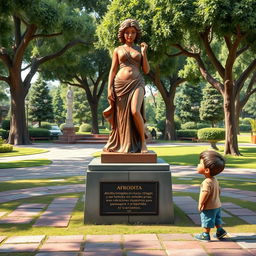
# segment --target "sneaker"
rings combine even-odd
[[[195,236],[195,239],[206,242],[209,242],[210,241],[210,237],[209,233],[208,233],[202,232],[204,233],[201,233]]]
[[[227,232],[222,228],[218,228],[216,234],[213,236],[216,237],[218,239],[222,239],[226,234],[227,236]]]

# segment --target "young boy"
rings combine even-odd
[[[218,153],[212,150],[208,150],[201,153],[199,158],[200,162],[197,168],[197,172],[205,176],[205,178],[201,185],[198,208],[200,212],[201,221],[201,225],[204,229],[204,232],[195,236],[196,240],[206,241],[210,241],[210,231],[215,225],[217,229],[216,236],[219,239],[223,238],[227,233],[222,227],[221,210],[220,194],[220,190],[218,180],[214,177],[218,174],[222,172],[225,166],[225,161],[223,157]]]

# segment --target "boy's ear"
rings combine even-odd
[[[209,174],[210,173],[210,169],[208,168],[206,168],[205,171],[205,173]]]

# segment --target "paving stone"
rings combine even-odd
[[[0,243],[7,237],[5,236],[0,236]]]
[[[60,227],[67,227],[69,223],[70,219],[71,218],[67,218],[63,219],[64,218],[58,219],[41,219],[39,218],[35,224],[32,226],[43,226]]]
[[[182,249],[186,248],[186,250],[195,249],[202,249],[201,243],[197,241],[164,241],[162,242],[167,250],[173,250]]]
[[[39,245],[39,243],[30,243],[28,244],[2,244],[0,247],[0,253],[5,252],[35,252]]]
[[[256,224],[256,216],[238,216],[239,218],[250,224]]]
[[[40,211],[41,213],[42,209],[18,209],[16,210],[15,210],[8,215],[8,217],[24,217],[35,216],[39,214]]]
[[[161,244],[160,241],[148,240],[150,241],[143,240],[139,240],[141,241],[130,241],[124,242],[124,245],[123,245],[125,249],[163,249]]]
[[[203,248],[199,248],[197,249],[179,249],[171,250],[167,250],[167,255],[174,256],[208,256],[208,252],[207,254],[206,252]]]
[[[0,218],[6,214],[8,212],[0,212]]]
[[[8,243],[12,244],[17,243],[40,243],[45,237],[45,235],[37,235],[33,236],[14,236],[7,239],[4,243],[4,244],[8,244]]]
[[[221,216],[224,218],[227,218],[234,217],[232,216],[226,212],[222,210],[221,212]]]
[[[158,239],[156,235],[154,234],[131,234],[127,235],[123,235],[123,237],[126,242],[130,242],[135,241],[133,242],[142,241],[157,241]]]
[[[253,239],[251,240],[256,240],[256,233],[229,233],[229,237],[230,236],[232,240],[248,240]]]
[[[242,248],[235,242],[230,240],[224,240],[226,241],[220,240],[222,241],[212,241],[208,243],[204,243],[204,247],[207,249],[238,249]]]
[[[160,234],[158,235],[160,240],[194,240],[193,236],[190,234]]]
[[[80,242],[64,243],[46,243],[48,242],[44,243],[40,249],[40,251],[55,252],[53,251],[60,252],[65,252],[80,251],[81,242],[80,244]]]
[[[76,252],[42,252],[44,253],[39,253],[34,256],[78,256],[78,253]]]
[[[123,256],[123,253],[121,249],[107,249],[103,251],[92,251],[84,252],[78,255],[83,256]]]
[[[30,223],[33,219],[33,217],[20,217],[22,218],[16,217],[7,217],[0,219],[0,224],[26,224]]]
[[[242,241],[237,241],[237,242],[242,248],[249,249],[256,249],[256,240],[244,240]]]
[[[120,235],[87,235],[86,238],[86,242],[108,242],[112,241],[121,242],[122,236]]]
[[[121,243],[117,242],[86,242],[84,250],[85,252],[94,251],[92,252],[98,251],[102,251],[116,249],[121,249]]]
[[[251,253],[251,255],[256,255],[256,249],[250,249],[247,251]]]
[[[212,256],[251,256],[253,255],[248,252],[244,250],[240,249],[210,249],[206,251]]]
[[[201,221],[199,213],[195,214],[187,214],[188,217],[197,225],[201,225]]]
[[[47,204],[31,203],[27,203],[25,204],[20,205],[16,208],[18,209],[22,208],[23,210],[23,208],[34,209],[42,209],[46,207],[47,205]]]
[[[55,198],[52,202],[52,204],[66,204],[64,205],[71,204],[75,204],[78,200],[78,198],[69,198],[61,197],[59,198]]]
[[[133,250],[131,251],[127,251],[126,254],[128,256],[166,256],[166,254],[164,250]]]
[[[228,211],[234,215],[238,215],[240,216],[244,215],[249,216],[255,216],[256,219],[256,214],[255,212],[248,209],[243,208],[241,209],[228,209]]]
[[[85,236],[82,235],[69,235],[65,236],[49,236],[46,242],[49,243],[68,242],[82,242],[84,241],[83,237]]]

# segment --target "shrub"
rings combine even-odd
[[[8,139],[9,133],[7,130],[1,129],[0,130],[0,136],[4,139]]]
[[[79,130],[79,126],[74,126],[75,130],[75,132],[78,132]]]
[[[197,129],[197,126],[195,122],[187,122],[183,124],[181,124],[181,129],[184,130]]]
[[[209,128],[209,124],[205,123],[197,123],[196,127],[197,125],[197,129],[208,128]]]
[[[193,138],[197,138],[197,130],[192,130],[192,129],[190,130],[178,130],[177,133],[177,137],[182,137]]]
[[[2,123],[2,129],[6,130],[10,130],[10,120],[3,120]]]
[[[2,145],[4,141],[3,140],[1,136],[0,137],[0,147]]]
[[[4,144],[0,145],[0,153],[2,153],[11,152],[13,149],[13,145],[7,144]]]
[[[84,123],[81,125],[80,124],[79,131],[80,132],[90,132],[92,128],[92,126],[90,124]]]
[[[239,130],[242,132],[250,132],[251,130],[251,126],[246,124],[240,124],[239,126]]]
[[[217,145],[216,147],[216,142],[220,141],[225,139],[225,129],[221,128],[205,128],[198,130],[198,139],[202,141],[205,141],[210,142],[211,146],[211,148],[218,150]]]
[[[40,128],[32,128],[28,129],[29,133],[29,136],[32,137],[49,137],[50,135],[50,131],[48,129]]]
[[[48,122],[42,122],[41,125],[41,127],[39,128],[46,129],[50,130],[52,125],[54,125]]]
[[[255,136],[256,132],[256,119],[251,119],[250,122],[251,126],[251,130],[252,134],[254,134]]]

